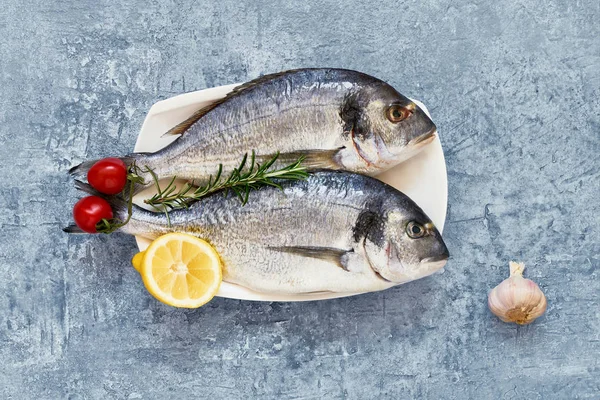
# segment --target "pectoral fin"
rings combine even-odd
[[[265,75],[236,87],[224,97],[198,110],[194,114],[165,133],[162,136],[182,135],[186,131],[196,122],[210,111],[222,104],[246,91],[254,88],[258,85],[286,74],[296,71],[297,70],[290,70],[272,74]]]
[[[342,167],[336,162],[336,157],[344,147],[340,147],[332,150],[313,150],[284,153],[279,154],[277,161],[278,163],[287,165],[295,162],[302,157],[303,160],[301,165],[310,170],[323,169],[334,170],[338,170]],[[272,159],[274,155],[269,155],[260,157],[262,159],[267,160]]]
[[[322,260],[330,262],[347,271],[348,261],[349,256],[355,251],[353,249],[347,250],[334,248],[322,247],[298,246],[284,247],[268,247],[272,250],[294,254],[304,257]]]

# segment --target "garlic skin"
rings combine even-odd
[[[532,322],[546,311],[547,303],[546,297],[536,283],[523,277],[524,264],[510,261],[510,277],[506,279],[493,289],[490,292],[488,296],[488,306],[492,313],[500,318],[503,322],[513,322],[521,325],[525,325]]]

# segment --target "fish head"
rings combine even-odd
[[[436,138],[436,126],[423,110],[412,101],[398,92],[388,84],[382,83],[381,84],[363,89],[361,93],[354,101],[355,105],[351,109],[359,111],[347,114],[353,117],[352,130],[353,147],[361,158],[375,171],[385,170],[415,155]]]
[[[369,234],[365,237],[364,246],[365,252],[370,265],[380,278],[397,284],[419,279],[432,274],[444,267],[449,256],[449,252],[439,232],[431,221],[419,208],[413,212],[396,210],[388,212],[373,234]]]

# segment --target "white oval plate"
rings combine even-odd
[[[418,204],[432,220],[440,232],[443,230],[447,208],[447,177],[445,161],[440,140],[437,138],[421,152],[407,161],[378,176],[379,179],[393,186],[406,194]],[[168,130],[187,118],[197,110],[223,97],[239,84],[232,84],[183,94],[158,102],[152,106],[146,117],[134,148],[134,152],[154,152],[166,146],[176,139],[175,137],[160,137]],[[288,295],[261,293],[227,282],[223,282],[216,296],[244,300],[267,301],[302,301],[321,300],[355,295],[361,293],[321,293],[302,295]],[[135,236],[140,251],[146,249],[150,242],[147,239]],[[139,205],[141,198],[147,197],[152,191],[145,191],[134,199]],[[413,100],[417,104],[429,115],[428,111],[422,103]]]

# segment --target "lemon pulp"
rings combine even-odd
[[[135,255],[131,262],[140,274],[147,289],[155,298],[164,303],[175,307],[196,308],[202,306],[212,299],[219,289],[222,279],[221,262],[217,252],[209,243],[192,235],[181,233],[169,233],[154,240],[146,250]]]

